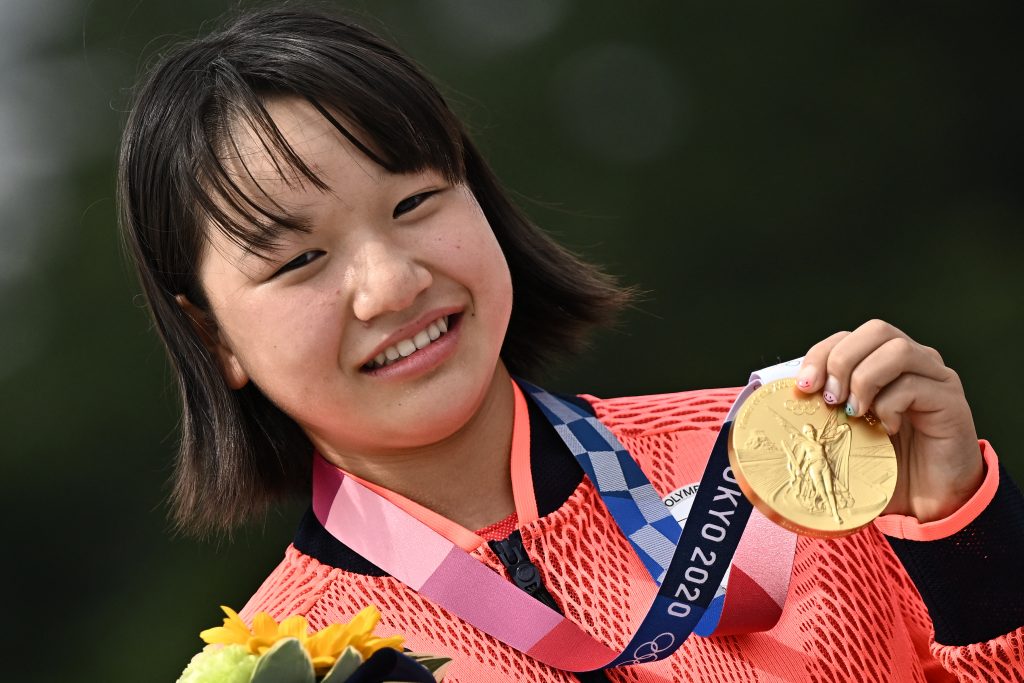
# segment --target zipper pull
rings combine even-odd
[[[553,598],[543,585],[538,568],[531,561],[524,548],[520,531],[515,529],[505,540],[489,541],[489,545],[507,570],[514,584],[528,594],[557,612],[562,613]]]
[[[520,530],[515,530],[505,540],[489,541],[489,545],[498,557],[517,587],[560,614],[564,614],[541,581],[539,570],[531,561],[525,550]],[[603,670],[576,673],[572,675],[582,683],[597,683],[610,681]]]

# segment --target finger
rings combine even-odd
[[[877,349],[890,340],[898,338],[906,338],[905,334],[893,326],[880,320],[871,320],[862,325],[849,335],[843,338],[830,352],[826,361],[826,371],[827,375],[823,388],[823,400],[830,405],[839,404],[846,400],[849,388],[850,378],[854,369],[866,358]]]
[[[954,424],[959,416],[956,411],[943,411],[952,405],[951,394],[960,391],[958,377],[951,371],[948,380],[939,380],[916,374],[904,374],[881,390],[870,407],[890,435],[898,433],[903,427],[909,411],[923,416],[945,412],[949,413],[950,425]],[[934,432],[941,431],[944,425],[938,424],[924,425],[919,423],[916,428],[928,427],[924,431],[931,436],[945,436]]]
[[[846,400],[846,413],[850,416],[862,416],[871,406],[879,392],[902,375],[907,374],[919,375],[940,381],[948,379],[952,371],[943,364],[940,357],[930,349],[921,345],[906,337],[897,337],[886,342],[872,352],[853,369],[849,379],[849,388]]]
[[[824,386],[826,375],[826,362],[830,352],[842,339],[851,334],[848,330],[836,333],[812,346],[806,353],[797,376],[797,388],[806,393],[818,392]]]

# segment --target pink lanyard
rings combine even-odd
[[[582,671],[603,667],[620,656],[569,620],[528,595],[472,557],[463,549],[409,512],[317,456],[314,462],[314,512],[328,532],[360,555],[412,589],[486,633],[544,663],[563,670]],[[778,619],[788,586],[795,537],[767,521],[754,511],[734,559],[724,612],[714,633],[745,632],[770,628]],[[525,420],[525,402],[516,386],[517,424]],[[517,614],[516,620],[508,619],[507,614]]]

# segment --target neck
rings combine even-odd
[[[384,487],[425,507],[472,531],[500,521],[515,511],[511,481],[510,458],[514,413],[514,396],[509,375],[503,364],[499,363],[482,403],[469,421],[454,434],[436,443],[388,455],[330,454],[327,459],[356,476]]]

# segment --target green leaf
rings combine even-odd
[[[362,658],[358,651],[349,645],[339,657],[334,665],[325,676],[320,683],[344,683],[363,662]]]
[[[441,681],[448,667],[452,660],[451,658],[425,653],[416,653],[410,652],[405,654],[426,668],[432,674],[436,681]]]
[[[296,638],[287,638],[278,641],[265,653],[259,658],[252,676],[251,683],[315,683],[315,675],[312,661],[309,656]]]
[[[442,681],[445,674],[450,665],[452,660],[449,659],[441,664],[435,669],[431,671],[431,672],[436,682]]]
[[[405,653],[410,657],[426,668],[432,673],[451,662],[452,658],[423,653]]]

